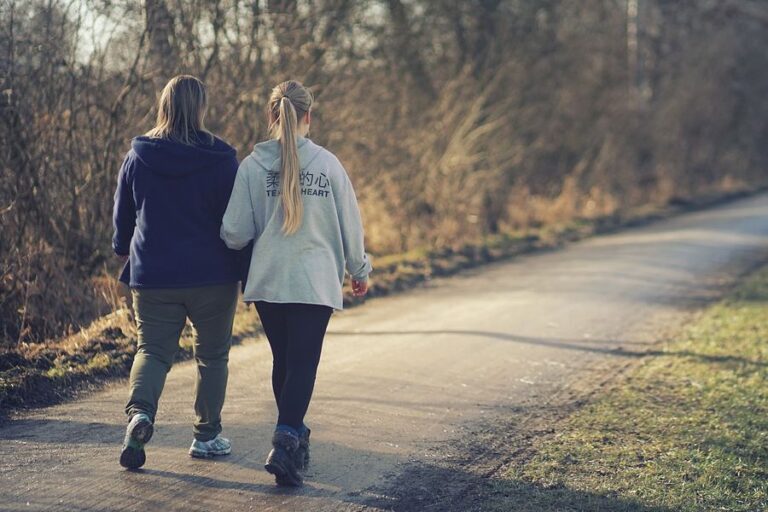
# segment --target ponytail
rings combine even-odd
[[[297,81],[288,81],[280,84],[273,89],[270,99],[269,108],[273,122],[270,127],[273,137],[279,140],[281,146],[280,183],[280,193],[283,215],[283,234],[290,235],[296,233],[301,226],[304,209],[301,186],[300,164],[297,143],[298,119],[310,110],[313,100],[311,93]]]
[[[279,108],[279,137],[281,148],[281,196],[282,208],[284,216],[283,231],[286,235],[291,235],[299,229],[303,216],[303,204],[300,187],[300,167],[297,144],[297,126],[298,122],[295,108],[289,98],[284,96],[280,99]]]

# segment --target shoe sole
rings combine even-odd
[[[140,443],[145,444],[150,441],[154,431],[153,424],[146,420],[140,420],[134,428],[131,433],[131,438]]]
[[[130,438],[134,441],[141,444],[143,448],[138,448],[130,446],[123,446],[120,457],[120,465],[128,469],[137,469],[143,466],[146,461],[146,455],[143,447],[151,438],[153,434],[153,424],[147,420],[140,420],[129,433]]]
[[[287,462],[282,460],[279,456],[275,456],[274,452],[270,454],[265,466],[266,471],[275,476],[277,485],[287,487],[298,487],[302,485],[303,481],[296,471],[291,471]]]
[[[199,458],[206,459],[215,457],[220,456],[228,455],[231,453],[231,449],[225,450],[208,451],[196,450],[190,449],[189,455],[194,458]]]
[[[144,465],[146,461],[146,456],[144,450],[131,447],[124,447],[120,456],[120,465],[127,469],[137,469]]]

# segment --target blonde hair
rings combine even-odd
[[[284,217],[283,232],[288,235],[295,233],[301,225],[303,216],[303,203],[301,194],[300,171],[297,143],[298,120],[308,113],[312,107],[313,99],[311,92],[300,83],[294,80],[290,80],[279,84],[272,90],[269,101],[270,125],[270,134],[281,142],[281,157],[280,180],[282,209]]]
[[[205,85],[198,78],[188,75],[180,75],[171,79],[163,89],[158,102],[158,108],[155,126],[145,134],[149,137],[167,139],[189,145],[200,143],[212,144],[213,140],[213,135],[205,129],[204,122],[207,106],[207,95]]]

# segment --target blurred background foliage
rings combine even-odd
[[[112,197],[119,165],[132,137],[152,126],[155,97],[168,78],[182,72],[201,76],[211,91],[208,127],[238,148],[240,159],[266,134],[265,104],[272,85],[292,77],[311,87],[317,98],[311,137],[338,154],[353,178],[366,222],[368,248],[375,256],[425,248],[441,248],[572,219],[610,215],[635,206],[683,201],[705,194],[766,185],[768,175],[768,5],[753,0],[0,0],[0,345],[38,341],[61,334],[109,310],[114,305],[116,263],[110,249]]]

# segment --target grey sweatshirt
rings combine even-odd
[[[345,169],[332,153],[303,136],[297,140],[301,174],[301,185],[304,213],[300,229],[290,236],[282,232],[283,216],[280,195],[280,144],[276,139],[256,144],[252,153],[241,162],[220,232],[221,237],[230,249],[244,248],[251,240],[255,241],[243,300],[325,305],[339,310],[343,309],[342,286],[346,269],[354,280],[365,281],[372,269],[364,248],[364,236],[360,214],[353,188]]]

